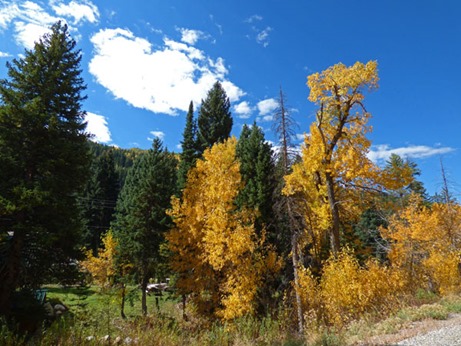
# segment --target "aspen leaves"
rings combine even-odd
[[[181,200],[174,198],[170,213],[176,226],[167,236],[170,248],[174,254],[172,262],[173,269],[179,274],[177,286],[182,293],[189,293],[200,314],[228,320],[253,312],[255,295],[261,281],[264,271],[274,269],[273,256],[268,252],[263,251],[264,240],[264,231],[261,237],[257,236],[254,227],[255,211],[245,210],[238,210],[234,202],[236,197],[242,186],[239,163],[235,157],[236,139],[233,137],[206,150],[203,159],[198,161],[196,167],[189,172],[188,181]]]

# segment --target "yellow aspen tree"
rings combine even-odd
[[[203,159],[198,161],[195,167],[189,172],[182,199],[173,198],[170,213],[176,226],[167,235],[170,249],[173,253],[171,266],[178,274],[176,286],[180,294],[189,294],[199,313],[206,316],[230,320],[246,314],[253,313],[255,295],[263,277],[263,273],[278,266],[274,253],[270,251],[263,251],[264,243],[264,232],[258,237],[254,227],[255,213],[249,210],[238,210],[234,201],[242,186],[239,163],[235,154],[237,140],[233,137],[222,143],[218,143],[204,152]]]
[[[460,274],[458,270],[458,265],[460,261],[461,229],[461,207],[454,203],[435,203],[430,208],[424,205],[419,195],[411,195],[408,206],[391,217],[387,228],[382,228],[381,233],[391,244],[389,256],[392,265],[404,271],[410,284],[414,288],[428,288],[438,291],[443,294],[460,290]]]
[[[80,263],[82,267],[88,271],[91,274],[93,281],[103,288],[110,287],[113,283],[113,279],[116,272],[115,256],[116,254],[117,242],[113,235],[111,229],[102,237],[103,247],[98,250],[98,256],[94,256],[92,250],[88,250],[86,253],[86,259]]]
[[[367,156],[371,144],[365,135],[372,130],[367,123],[371,116],[366,110],[363,103],[365,90],[374,90],[378,85],[377,62],[371,61],[365,64],[358,62],[349,67],[340,63],[331,67],[320,73],[316,73],[308,77],[308,85],[310,89],[309,100],[319,105],[315,120],[311,125],[309,134],[305,136],[301,162],[293,166],[293,173],[286,177],[286,186],[284,192],[289,195],[301,193],[305,196],[305,216],[309,240],[313,245],[313,251],[317,253],[328,239],[332,253],[336,256],[340,250],[340,231],[347,223],[356,219],[374,194],[385,189],[387,184],[391,187],[408,184],[411,179],[411,172],[409,168],[399,172],[401,177],[396,185],[396,179],[391,179],[385,171],[379,169]]]

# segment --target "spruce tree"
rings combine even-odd
[[[266,142],[263,131],[254,123],[251,128],[244,124],[236,149],[236,153],[240,163],[240,170],[242,179],[245,184],[244,188],[240,191],[236,202],[239,207],[245,207],[258,210],[260,214],[257,224],[260,226],[273,227],[272,199],[275,185],[274,169],[275,165],[272,156],[272,152],[271,145]],[[272,240],[276,240],[271,235]]]
[[[202,100],[202,104],[199,112],[198,121],[198,141],[200,153],[202,153],[207,148],[213,147],[213,143],[222,142],[229,137],[232,128],[233,122],[230,110],[230,102],[228,97],[220,82],[218,80],[209,91],[205,100]]]
[[[53,276],[64,280],[72,267],[70,259],[78,257],[81,225],[76,197],[86,180],[89,160],[82,102],[85,98],[82,93],[86,87],[80,74],[81,51],[76,50],[76,43],[70,36],[66,25],[58,23],[51,27],[51,33],[45,35],[37,42],[32,50],[26,50],[24,56],[7,64],[8,78],[0,81],[0,165],[1,169],[0,186],[0,245],[3,250],[0,256],[0,314],[9,315],[14,291],[20,287],[35,288]]]
[[[110,224],[112,220],[119,191],[119,176],[115,169],[113,150],[109,149],[93,160],[94,162],[92,169],[92,175],[87,184],[83,195],[81,199],[84,206],[85,232],[85,238],[84,242],[86,247],[92,249],[95,257],[101,244],[101,236],[110,228]]]
[[[197,149],[197,127],[196,123],[194,119],[194,113],[193,102],[191,101],[189,106],[189,110],[186,117],[186,123],[183,135],[183,139],[181,143],[182,147],[182,151],[180,155],[180,160],[178,170],[178,188],[179,194],[183,190],[186,185],[188,171],[193,167],[198,156]]]
[[[147,314],[146,295],[146,290],[149,278],[158,273],[159,265],[163,262],[160,250],[161,245],[164,241],[164,232],[170,228],[171,220],[166,214],[166,210],[170,208],[171,196],[176,192],[177,174],[176,169],[177,161],[173,154],[164,149],[161,142],[158,138],[153,141],[153,148],[138,158],[128,173],[125,184],[121,191],[116,208],[116,216],[113,225],[114,234],[118,240],[120,261],[131,263],[138,278],[142,293],[142,313]]]

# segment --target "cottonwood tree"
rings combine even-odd
[[[80,51],[76,49],[76,42],[70,37],[67,25],[58,22],[37,42],[32,50],[26,50],[23,58],[13,59],[7,66],[8,78],[0,81],[0,231],[10,236],[2,235],[4,250],[0,259],[0,314],[9,315],[13,293],[20,287],[36,288],[52,276],[65,280],[72,266],[69,260],[79,255],[81,225],[76,198],[87,178],[89,159],[82,103],[86,97],[82,93],[86,87],[81,76],[80,64],[82,56]]]
[[[142,293],[142,313],[147,315],[146,291],[149,280],[153,275],[158,274],[160,266],[164,260],[161,254],[161,246],[164,242],[164,235],[171,225],[171,220],[165,211],[171,207],[170,200],[172,195],[176,193],[177,174],[176,169],[177,161],[174,155],[163,148],[161,141],[157,137],[153,142],[152,149],[138,158],[128,173],[125,184],[121,192],[116,208],[116,216],[113,225],[113,231],[118,243],[118,255],[120,267],[128,263],[132,264],[133,270],[137,275]]]
[[[366,110],[363,103],[365,90],[372,90],[378,87],[377,62],[371,61],[365,64],[358,62],[349,68],[340,63],[320,73],[316,73],[308,77],[308,85],[310,89],[309,100],[319,105],[315,120],[310,127],[310,133],[305,138],[302,154],[302,162],[293,166],[293,173],[288,177],[285,192],[289,195],[298,192],[305,194],[305,218],[314,250],[319,257],[326,234],[329,239],[330,251],[336,256],[339,252],[341,244],[341,231],[361,214],[372,196],[378,191],[403,187],[411,182],[411,169],[404,167],[399,171],[399,179],[385,171],[381,170],[368,159],[367,155],[370,145],[366,135],[371,129],[367,124],[371,115]]]
[[[169,213],[173,218],[175,226],[167,235],[172,256],[172,268],[178,275],[176,286],[180,294],[190,294],[192,302],[196,305],[198,313],[208,317],[229,320],[254,312],[256,294],[264,273],[276,269],[277,263],[275,254],[264,249],[264,234],[258,235],[254,228],[255,212],[248,209],[238,209],[235,203],[235,199],[242,187],[240,165],[235,155],[236,139],[231,138],[224,142],[215,144],[212,148],[205,150],[203,160],[199,160],[189,174],[188,181],[183,193],[182,199],[173,198],[172,208]]]

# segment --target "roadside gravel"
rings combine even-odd
[[[359,343],[359,345],[366,346],[392,346],[396,345],[401,346],[461,346],[461,314],[451,314],[447,320],[435,320],[429,319],[417,322],[413,322],[403,328],[398,332],[394,334],[376,336],[369,339],[363,343]]]
[[[456,325],[447,326],[439,329],[404,340],[395,345],[420,346],[461,346],[461,323]]]

